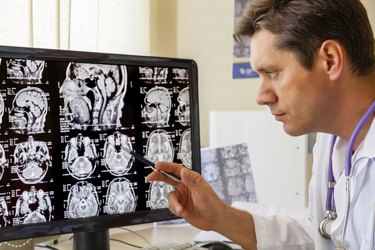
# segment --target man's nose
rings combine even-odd
[[[259,88],[256,98],[256,102],[260,105],[266,105],[270,103],[273,103],[277,101],[277,96],[275,93],[275,92],[270,84],[264,81],[262,81]]]

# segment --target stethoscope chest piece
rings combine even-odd
[[[322,219],[319,225],[319,232],[321,235],[322,236],[327,239],[331,239],[331,227],[334,220],[334,218],[331,218],[333,217],[328,215]]]

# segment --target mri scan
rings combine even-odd
[[[173,161],[174,155],[174,151],[172,142],[168,134],[165,130],[161,129],[159,129],[152,131],[147,141],[146,154],[147,159],[148,159],[152,162],[165,161],[169,162]]]
[[[41,60],[35,60],[15,59],[6,60],[7,75],[7,79],[9,79],[16,83],[21,84],[36,84],[41,83],[42,75],[45,65],[45,61]]]
[[[182,164],[189,168],[192,168],[192,161],[191,142],[191,131],[190,129],[186,129],[182,134],[179,145],[179,151],[178,155],[182,162]]]
[[[184,126],[186,126],[190,125],[190,101],[189,88],[187,87],[180,92],[178,97],[177,100],[179,104],[176,111],[179,123]]]
[[[129,137],[117,131],[112,134],[112,135],[108,136],[105,142],[104,149],[104,153],[105,165],[108,170],[112,175],[117,176],[121,176],[128,172],[132,166],[133,160],[132,156],[127,152],[132,151],[132,145]]]
[[[66,70],[66,77],[60,89],[60,93],[64,100],[64,106],[65,116],[72,129],[87,130],[92,130],[99,131],[113,129],[120,126],[121,111],[124,104],[124,98],[126,91],[127,80],[126,66],[98,64],[74,63],[70,63]]]
[[[51,159],[48,148],[46,143],[42,141],[35,141],[33,136],[29,136],[27,141],[18,143],[15,148],[13,156],[14,156],[14,165],[16,169],[17,174],[21,181],[26,184],[35,184],[41,181],[47,173],[48,169],[52,166]]]
[[[98,195],[95,186],[90,183],[86,181],[80,181],[71,187],[68,198],[68,213],[70,218],[81,218],[94,216],[98,215],[99,211],[99,207],[100,205]]]
[[[144,99],[144,106],[142,110],[142,116],[144,120],[144,124],[151,128],[155,128],[164,127],[168,126],[168,124],[170,117],[170,113],[172,105],[171,101],[171,97],[169,92],[167,88],[157,86],[150,89],[147,93]]]
[[[98,156],[96,152],[96,149],[94,144],[90,138],[79,133],[77,136],[70,139],[65,148],[65,157],[64,161],[68,164],[67,168],[70,175],[79,180],[83,180],[89,177],[94,171],[98,164]]]
[[[127,213],[135,211],[136,205],[136,198],[133,186],[130,181],[123,177],[119,177],[111,181],[108,188],[107,193],[106,206],[108,214],[116,214]]]
[[[164,83],[167,81],[168,73],[168,68],[160,67],[139,67],[140,79],[146,82],[151,83],[157,83],[159,82]]]
[[[0,144],[0,182],[2,178],[5,171],[5,169],[8,165],[7,166],[7,161],[5,157],[5,153],[4,148],[2,144]]]
[[[40,88],[34,87],[29,87],[21,89],[17,92],[13,100],[9,118],[11,125],[10,129],[17,133],[22,134],[39,134],[44,132],[44,127],[48,108],[48,104],[46,95]]]
[[[155,181],[151,183],[149,191],[149,195],[148,204],[151,209],[154,209],[167,208],[169,204],[167,199],[168,193],[174,190],[174,187],[163,182],[161,182]]]
[[[0,196],[0,227],[4,227],[7,226],[10,222],[8,218],[9,215],[8,206],[5,200],[5,198]]]
[[[4,113],[5,110],[4,101],[2,94],[0,92],[0,125],[2,124]]]
[[[36,223],[50,221],[52,217],[52,207],[51,200],[48,194],[41,189],[38,190],[32,185],[29,191],[23,191],[18,199],[16,204],[16,208],[15,217],[18,217],[20,224]]]

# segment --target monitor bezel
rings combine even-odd
[[[138,66],[182,67],[189,69],[190,75],[190,110],[192,146],[192,165],[194,170],[200,173],[200,142],[199,119],[198,92],[198,71],[196,61],[189,59],[167,57],[147,56],[120,54],[113,53],[61,50],[40,48],[0,46],[0,58],[9,58],[69,62],[93,63],[98,64],[114,64]],[[168,208],[143,211],[137,211],[132,213],[115,215],[100,215],[95,217],[60,220],[41,223],[16,225],[17,226],[9,226],[0,228],[0,242],[28,238],[74,233],[102,231],[112,228],[147,223],[179,219],[170,212]]]

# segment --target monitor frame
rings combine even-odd
[[[189,87],[190,93],[190,105],[192,162],[193,170],[200,172],[200,145],[199,122],[198,91],[198,78],[197,65],[194,60],[188,59],[161,57],[147,56],[129,55],[110,53],[102,53],[78,51],[73,51],[22,47],[0,46],[0,58],[7,58],[36,60],[74,62],[99,64],[126,65],[141,66],[180,67],[187,68],[189,72],[190,83]],[[111,228],[168,220],[177,219],[167,208],[142,211],[137,211],[129,214],[107,215],[99,215],[94,217],[73,219],[68,219],[31,224],[25,224],[14,226],[9,226],[0,228],[0,242],[28,238],[65,234],[69,233],[92,232],[97,232],[106,231]]]

